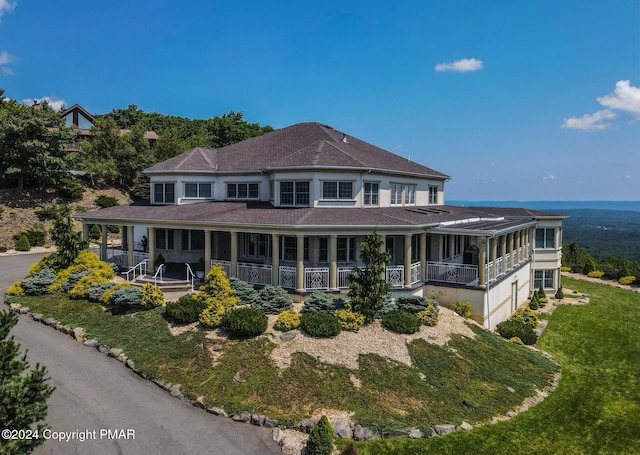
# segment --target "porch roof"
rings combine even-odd
[[[76,218],[88,223],[105,224],[146,224],[174,226],[178,225],[193,226],[230,227],[234,226],[307,228],[340,227],[360,228],[371,230],[376,227],[389,227],[438,228],[442,223],[463,222],[450,225],[445,229],[458,229],[491,231],[519,226],[533,221],[536,216],[550,216],[554,214],[526,209],[502,209],[496,214],[491,208],[448,206],[363,208],[312,207],[292,208],[277,208],[266,202],[219,202],[215,201],[180,205],[152,205],[147,202],[142,202],[108,208],[92,212],[77,214]],[[508,214],[515,219],[494,220]]]

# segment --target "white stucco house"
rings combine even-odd
[[[521,208],[458,207],[445,204],[445,184],[449,176],[318,123],[300,123],[219,149],[196,148],[146,169],[151,181],[150,200],[76,215],[83,222],[85,239],[91,225],[118,225],[123,226],[123,245],[118,257],[130,268],[146,258],[152,270],[154,260],[160,252],[167,262],[185,264],[204,259],[208,269],[214,263],[220,263],[230,275],[257,285],[278,284],[298,296],[317,290],[347,292],[347,274],[360,263],[357,249],[366,236],[375,230],[383,239],[392,259],[386,275],[395,294],[439,295],[442,303],[470,301],[474,318],[490,328],[509,317],[541,284],[550,293],[559,286],[563,215]],[[140,252],[139,241],[143,234],[148,238],[148,252]],[[104,234],[102,246],[102,257],[109,258]]]

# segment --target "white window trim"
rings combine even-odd
[[[325,180],[321,182],[321,200],[328,201],[354,201],[354,181],[348,180]],[[336,186],[335,191],[336,189],[336,198],[326,198],[324,195],[324,184],[334,183]],[[340,197],[340,184],[347,183],[351,185],[351,193],[349,197]]]
[[[183,183],[183,199],[192,200],[209,200],[213,199],[214,191],[214,185],[212,182],[196,181],[188,181]],[[197,191],[198,195],[194,197],[186,196],[186,186],[192,184],[197,185]],[[210,185],[210,197],[204,197],[200,196],[200,185]]]
[[[278,187],[279,205],[286,207],[307,207],[311,206],[312,202],[311,196],[312,188],[312,183],[308,180],[284,180],[278,182]],[[297,197],[298,194],[297,189],[297,183],[307,183],[308,187],[308,199],[307,203],[303,204],[297,204]],[[292,203],[282,203],[282,183],[292,183]]]
[[[376,207],[380,206],[380,186],[381,186],[379,181],[364,181],[362,189],[363,201],[363,206],[370,207]],[[367,184],[372,185],[377,185],[377,189],[375,193],[377,201],[375,204],[370,202],[367,198],[366,186]],[[369,194],[374,195],[373,191]]]
[[[175,205],[177,200],[176,187],[176,182],[174,181],[172,182],[152,182],[150,191],[150,195],[153,199],[153,205]],[[174,188],[173,195],[174,202],[165,202],[166,198],[166,184],[172,184]],[[155,189],[155,185],[163,185],[162,195],[163,193],[163,200],[160,202],[156,201],[155,194],[156,196]]]
[[[394,206],[398,207],[403,206],[416,206],[417,186],[415,183],[408,183],[390,182],[390,206]],[[393,197],[394,189],[395,186],[401,186],[399,201],[400,199],[400,202],[395,201]],[[406,198],[408,197],[408,190],[409,186],[413,188],[413,202],[406,202]],[[396,196],[396,200],[398,199]]]
[[[225,199],[230,200],[260,200],[260,182],[225,182]],[[238,197],[238,185],[247,185],[247,197]],[[251,185],[257,185],[257,197],[249,197],[250,192],[249,187]],[[229,185],[236,185],[236,197],[229,197]]]

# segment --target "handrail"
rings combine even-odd
[[[160,275],[160,282],[164,281],[163,280],[163,269],[165,266],[165,264],[160,264],[154,275],[154,286],[157,286],[157,279],[159,273]]]
[[[132,267],[126,272],[127,280],[128,282],[132,281],[129,276],[132,271],[133,273],[133,280],[137,279],[136,278],[135,271],[139,266],[140,270],[140,276],[146,274],[147,269],[147,265],[148,259],[146,259]]]
[[[193,294],[194,290],[194,281],[195,275],[192,269],[191,268],[189,263],[185,263],[186,267],[186,279],[191,281],[191,291]],[[188,277],[192,276],[191,277],[191,278]]]

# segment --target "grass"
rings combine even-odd
[[[476,453],[501,454],[640,454],[640,296],[632,292],[604,285],[563,278],[563,286],[590,294],[590,305],[560,306],[549,318],[549,323],[537,345],[553,354],[562,366],[562,377],[558,389],[540,404],[508,421],[442,437],[418,440],[382,440],[356,445],[360,454],[463,454]]]
[[[424,428],[435,424],[489,421],[495,414],[503,414],[517,406],[537,389],[546,386],[557,367],[538,352],[507,342],[492,334],[478,329],[474,340],[457,335],[444,348],[418,339],[408,344],[412,367],[372,354],[360,355],[358,369],[323,363],[305,353],[295,353],[290,368],[280,370],[271,360],[270,353],[275,346],[267,337],[245,340],[226,340],[221,355],[214,364],[209,350],[211,342],[200,332],[189,332],[176,337],[172,336],[162,315],[163,308],[126,314],[112,314],[99,305],[82,300],[69,300],[63,293],[41,297],[10,298],[46,316],[52,316],[66,325],[83,327],[88,335],[109,346],[122,348],[130,359],[148,375],[182,386],[182,390],[190,397],[203,396],[206,404],[222,407],[229,412],[245,411],[270,415],[287,424],[307,417],[320,408],[353,411],[358,423],[380,431],[409,427]],[[359,388],[349,379],[352,374],[360,380]],[[233,380],[238,374],[244,381]],[[516,392],[507,391],[508,386]]]

